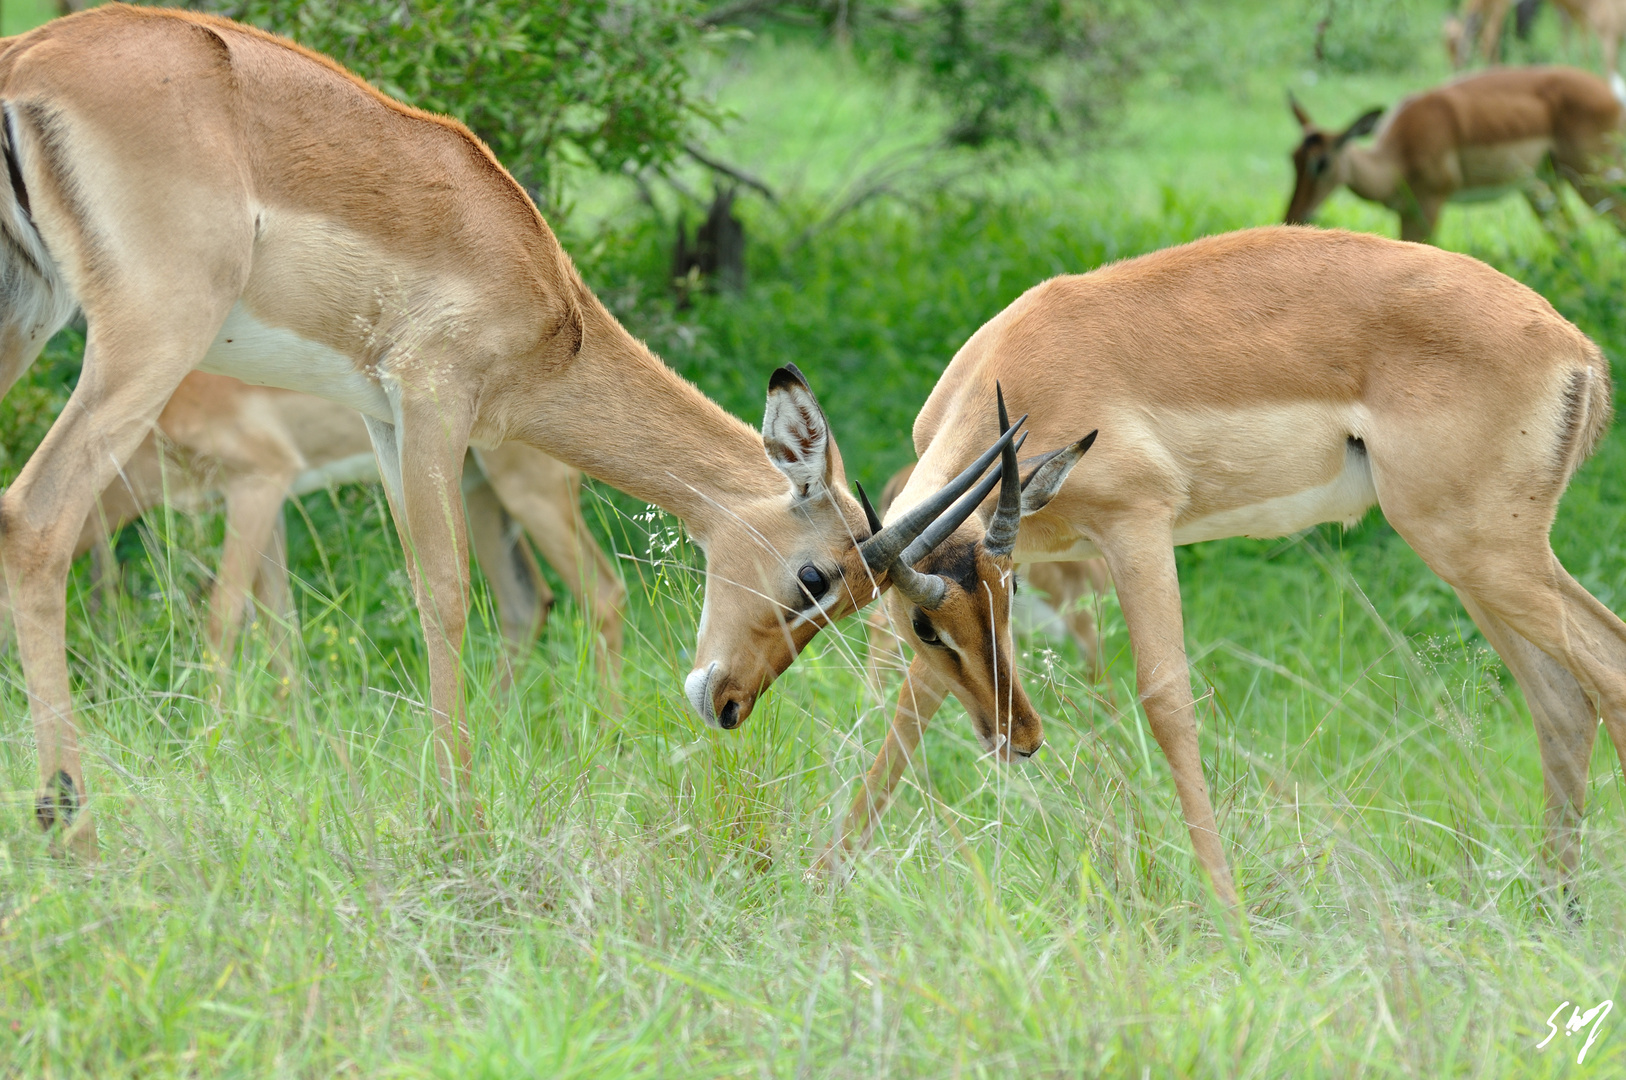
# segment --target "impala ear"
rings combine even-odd
[[[824,414],[801,372],[792,364],[776,369],[770,378],[762,434],[765,450],[770,461],[789,479],[799,499],[811,497],[823,490],[839,487],[842,473],[839,454]]]
[[[1025,517],[1043,508],[1054,498],[1074,468],[1093,444],[1099,432],[1093,430],[1081,440],[1041,458],[1037,466],[1022,483],[1021,515]]]
[[[1335,139],[1334,148],[1339,148],[1352,139],[1362,137],[1373,132],[1383,115],[1385,110],[1381,108],[1373,108],[1358,118]]]
[[[1288,103],[1292,112],[1304,131],[1309,132],[1314,126],[1312,119],[1289,90],[1288,97]]]

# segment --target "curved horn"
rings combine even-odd
[[[882,531],[883,527],[880,519],[861,484],[855,481],[855,486],[860,503],[865,513],[868,526],[872,537]]]
[[[913,603],[927,610],[934,610],[940,606],[946,593],[946,584],[940,576],[917,571],[900,559],[890,570],[890,579],[895,588]]]
[[[1001,481],[1005,468],[1003,460],[1000,465],[992,470],[969,492],[950,509],[937,518],[899,557],[899,564],[912,566],[945,540],[980,506],[995,484]],[[1025,432],[1010,445],[1019,449],[1028,436]]]
[[[1020,525],[1022,490],[1015,444],[1008,444],[1002,455],[1002,476],[999,503],[985,534],[984,546],[987,553],[998,558],[1008,556],[1012,553]],[[1009,428],[1008,417],[1000,386],[996,381],[996,396],[1001,434]]]
[[[931,497],[911,509],[897,521],[878,532],[860,545],[860,551],[868,567],[876,574],[887,573],[897,562],[900,554],[959,497],[969,489],[1010,442],[1027,417],[1023,416],[970,466]]]

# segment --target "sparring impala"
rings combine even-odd
[[[878,595],[901,534],[875,536],[846,483],[836,442],[804,378],[790,365],[772,374],[762,434],[727,414],[630,336],[585,285],[525,192],[466,127],[397,103],[327,59],[259,30],[191,12],[107,4],[7,40],[0,52],[0,139],[8,173],[0,192],[0,390],[10,386],[76,309],[87,318],[87,346],[81,377],[64,411],[0,503],[0,540],[39,755],[38,824],[87,855],[95,848],[64,645],[65,577],[85,517],[191,369],[310,392],[363,414],[402,541],[425,635],[437,768],[454,806],[475,809],[459,660],[466,620],[468,557],[460,485],[466,448],[522,442],[680,517],[706,554],[706,593],[686,695],[705,722],[732,729],[821,627]],[[944,507],[979,478],[975,474],[933,502]]]
[[[913,427],[920,464],[891,511],[896,514],[961,466],[991,433],[988,408],[1000,387],[1013,409],[1030,412],[1030,450],[1067,449],[1080,430],[1100,429],[1096,448],[1063,478],[1047,458],[1021,499],[1020,529],[1011,537],[1016,495],[1002,502],[984,535],[975,516],[921,564],[958,581],[935,607],[894,572],[893,616],[915,651],[904,693],[917,714],[974,672],[1006,669],[1004,588],[1009,563],[1105,557],[1134,651],[1139,692],[1152,733],[1167,757],[1198,858],[1220,900],[1235,906],[1237,896],[1204,779],[1184,642],[1174,546],[1230,536],[1277,537],[1323,522],[1355,523],[1375,504],[1427,564],[1449,584],[1521,686],[1535,724],[1547,796],[1548,851],[1566,889],[1575,870],[1588,767],[1600,713],[1626,766],[1626,625],[1564,570],[1548,539],[1563,490],[1606,431],[1613,410],[1609,364],[1598,348],[1535,292],[1466,256],[1362,234],[1279,226],[1218,236],[1036,286],[976,331],[947,367]],[[897,780],[890,764],[913,753],[922,726],[902,708],[849,825],[853,837]]]
[[[159,416],[155,431],[124,464],[87,519],[75,547],[75,555],[94,550],[105,568],[112,560],[105,547],[107,535],[163,503],[196,508],[218,495],[225,509],[225,540],[210,595],[206,637],[210,653],[221,662],[231,654],[251,593],[271,618],[274,655],[285,674],[292,674],[294,610],[285,561],[282,508],[285,499],[341,483],[379,480],[376,462],[362,418],[351,409],[310,395],[247,384],[229,377],[192,372],[182,382]],[[522,444],[508,443],[486,454],[472,453],[462,478],[471,549],[489,584],[508,654],[501,670],[503,683],[537,638],[553,601],[552,593],[519,529],[531,538],[575,595],[592,633],[598,670],[611,687],[618,679],[622,646],[625,591],[610,561],[593,538],[579,509],[580,473]]]
[[[1543,174],[1569,182],[1591,207],[1610,215],[1617,227],[1626,227],[1626,206],[1615,189],[1626,176],[1620,169],[1623,104],[1605,81],[1571,67],[1496,68],[1407,98],[1386,116],[1381,109],[1370,110],[1341,131],[1320,128],[1291,96],[1289,105],[1303,132],[1294,154],[1295,184],[1286,213],[1287,224],[1307,223],[1321,204],[1342,186],[1399,214],[1401,239],[1423,242],[1430,237],[1446,202],[1489,198],[1520,189],[1543,217],[1555,195]],[[1371,147],[1355,141],[1377,129]]]

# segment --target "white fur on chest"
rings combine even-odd
[[[252,385],[271,386],[313,394],[384,421],[391,422],[393,415],[388,398],[381,387],[362,373],[351,358],[327,346],[299,336],[291,331],[260,322],[239,303],[234,306],[199,366],[200,371],[233,377]]]

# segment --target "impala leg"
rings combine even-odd
[[[67,845],[88,856],[95,853],[95,833],[81,760],[66,657],[66,580],[74,549],[96,499],[151,428],[171,392],[206,349],[226,309],[188,326],[123,325],[113,335],[93,316],[81,378],[67,405],[16,481],[0,498],[0,532],[4,535],[3,558],[37,744],[40,784],[35,817],[44,830],[60,829]]]
[[[1240,905],[1223,847],[1202,768],[1195,706],[1183,636],[1183,620],[1171,530],[1166,522],[1153,529],[1130,523],[1104,532],[1098,542],[1115,584],[1135,656],[1138,690],[1152,733],[1167,758],[1196,855],[1222,905],[1234,910]]]
[[[838,837],[820,858],[820,866],[827,871],[835,871],[846,854],[867,846],[876,824],[888,805],[905,768],[912,759],[923,732],[947,695],[947,690],[932,673],[924,657],[917,656],[909,668],[899,692],[898,703],[885,743],[865,776],[862,787],[847,814]]]
[[[236,476],[225,485],[226,515],[226,536],[211,595],[206,638],[215,667],[221,672],[228,666],[242,624],[247,616],[247,602],[256,579],[272,547],[291,476],[256,474]]]
[[[619,684],[623,656],[626,589],[609,558],[592,536],[580,507],[581,473],[530,447],[513,441],[478,456],[507,511],[519,520],[544,557],[570,588],[595,634],[597,662],[600,674],[611,688],[614,707],[619,710]]]
[[[268,543],[262,551],[254,581],[253,591],[266,623],[271,650],[284,686],[291,686],[297,667],[295,650],[298,634],[298,616],[291,589],[287,564],[286,525],[280,504],[273,518]]]
[[[505,645],[498,684],[500,690],[507,690],[513,683],[515,672],[535,643],[555,599],[525,541],[510,529],[511,519],[486,479],[473,464],[466,466],[463,484],[470,546],[490,588]]]
[[[1443,207],[1443,200],[1435,197],[1413,197],[1411,206],[1401,212],[1401,240],[1420,243],[1428,242],[1435,229],[1440,211]]]
[[[1459,596],[1471,616],[1518,681],[1533,719],[1541,755],[1546,801],[1547,851],[1563,894],[1571,895],[1580,855],[1579,828],[1584,809],[1588,771],[1597,728],[1597,709],[1575,678],[1558,663],[1476,602],[1471,596],[1459,591]]]
[[[423,630],[430,677],[430,698],[437,766],[442,779],[459,803],[472,799],[471,748],[467,732],[461,666],[461,646],[466,625],[469,578],[467,535],[460,483],[471,418],[446,402],[405,400],[396,405],[397,425],[367,420],[404,546]],[[478,820],[479,804],[471,802]]]

